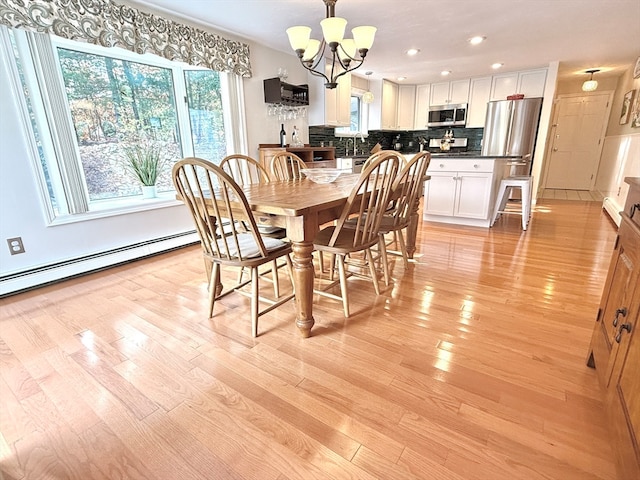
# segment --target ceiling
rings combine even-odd
[[[374,44],[361,68],[356,73],[373,72],[372,77],[394,79],[404,76],[407,83],[418,84],[442,81],[441,71],[450,70],[449,80],[496,74],[489,66],[497,62],[504,64],[502,71],[508,72],[548,66],[551,61],[560,61],[559,74],[561,79],[578,78],[586,80],[585,69],[600,68],[599,76],[620,76],[640,55],[640,0],[337,0],[334,14],[348,19],[347,32],[357,25],[372,25],[378,28]],[[272,48],[292,54],[285,31],[290,25],[305,25],[312,27],[312,38],[320,39],[321,33],[319,22],[326,16],[323,0],[163,0],[130,0],[131,4],[148,5],[223,31],[227,31]],[[467,40],[474,35],[486,36],[486,42],[472,47]],[[409,58],[404,52],[410,48],[421,49],[418,55]]]

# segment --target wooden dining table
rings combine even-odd
[[[313,241],[322,225],[339,218],[351,191],[358,179],[359,174],[343,174],[332,183],[322,184],[315,183],[308,179],[285,181],[274,181],[264,184],[246,185],[243,189],[249,204],[260,224],[267,224],[285,228],[287,236],[292,243],[292,257],[296,307],[296,324],[304,338],[308,337],[314,324],[313,305],[314,270],[312,253],[314,249]],[[409,256],[413,259],[418,221],[418,204],[416,204],[407,233],[406,245]]]

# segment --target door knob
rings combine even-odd
[[[627,313],[627,311],[626,307],[624,307],[616,310],[613,322],[613,325],[615,328],[618,324],[619,320],[619,316],[622,315],[622,318],[626,317]]]
[[[558,151],[558,149],[559,148],[555,147],[553,149],[554,152]]]
[[[621,342],[622,334],[625,329],[627,332],[631,332],[632,328],[631,324],[629,323],[625,323],[621,325],[621,326],[618,333],[615,338],[616,342],[619,343]]]

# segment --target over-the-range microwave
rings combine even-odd
[[[468,105],[466,104],[447,104],[449,105],[429,106],[427,126],[430,127],[465,126],[466,124],[467,109]]]

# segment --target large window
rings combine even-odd
[[[150,55],[138,55],[119,49],[112,49],[12,30],[16,56],[41,158],[40,167],[47,186],[46,195],[54,217],[134,207],[144,204],[139,181],[127,170],[127,159],[133,149],[159,153],[162,167],[157,182],[157,191],[167,199],[173,199],[173,186],[170,175],[172,164],[184,156],[197,156],[218,163],[233,147],[229,142],[232,117],[225,110],[228,101],[230,75],[189,66]]]

